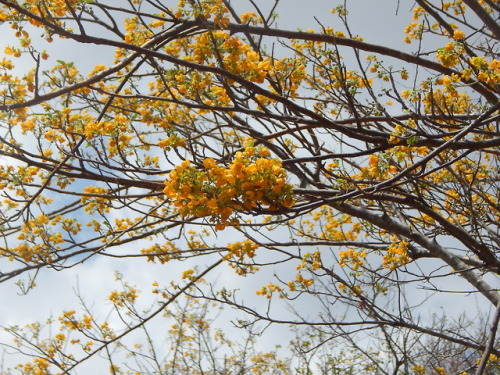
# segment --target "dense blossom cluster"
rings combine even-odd
[[[279,159],[270,159],[268,149],[250,146],[235,154],[235,158],[228,167],[218,165],[213,158],[206,158],[203,162],[204,169],[196,169],[187,159],[170,172],[169,179],[165,181],[164,193],[171,199],[182,216],[209,217],[212,222],[216,222],[216,229],[221,230],[228,226],[238,226],[239,220],[236,216],[237,212],[245,213],[255,209],[273,211],[277,210],[281,207],[291,207],[294,202],[291,185],[286,182],[287,175]]]

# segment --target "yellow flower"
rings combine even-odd
[[[453,38],[456,40],[460,40],[465,38],[465,33],[459,30],[454,30]]]
[[[207,158],[203,161],[203,165],[205,169],[210,169],[214,167],[215,166],[215,162],[213,158]]]
[[[164,25],[165,21],[161,20],[156,20],[152,22],[151,25],[152,28],[156,28],[160,27]]]

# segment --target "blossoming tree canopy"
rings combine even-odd
[[[376,373],[383,368],[410,373],[465,373],[477,365],[479,372],[496,365],[495,329],[487,332],[484,324],[471,335],[451,321],[438,325],[419,317],[416,305],[432,306],[434,299],[426,294],[416,304],[406,297],[423,287],[442,294],[477,295],[483,310],[500,306],[496,285],[500,268],[499,103],[500,81],[498,0],[416,1],[414,8],[379,7],[378,18],[406,18],[398,45],[383,45],[349,15],[349,6],[318,1],[318,14],[305,31],[279,26],[290,14],[285,1],[262,4],[253,1],[201,0],[160,1],[154,0],[0,0],[1,57],[0,62],[0,173],[1,283],[15,282],[28,294],[38,273],[67,270],[108,256],[138,263],[146,272],[154,263],[183,270],[179,279],[154,280],[155,305],[147,310],[138,307],[139,291],[120,275],[121,290],[109,291],[115,319],[98,319],[88,306],[60,313],[46,339],[40,340],[43,324],[11,328],[19,352],[30,357],[16,369],[23,374],[73,373],[73,369],[105,353],[112,373],[202,373],[223,363],[194,355],[194,338],[211,340],[204,300],[236,307],[249,321],[306,326],[315,334],[292,345],[301,372],[310,366],[307,352],[321,364],[334,360],[317,354],[316,349],[335,340],[350,350],[336,354],[360,373]],[[126,337],[160,318],[174,304],[185,314],[191,309],[199,312],[164,333],[177,343],[163,361],[144,352],[157,350],[151,339],[145,347],[128,346]],[[257,374],[291,371],[274,351],[224,363],[234,371],[242,363]],[[268,305],[267,311],[246,303],[227,285],[217,285],[212,275],[223,270],[240,279]],[[431,342],[439,342],[438,361],[421,363],[423,349]],[[360,331],[384,344],[376,353],[356,341]],[[269,306],[291,305],[298,316],[286,319]],[[317,303],[316,315],[294,309],[306,300]],[[193,355],[181,365],[175,353],[182,348]],[[466,350],[472,354],[458,363],[448,358]],[[71,59],[67,51],[86,51],[83,61]],[[134,353],[138,370],[134,372],[124,353]],[[216,343],[230,347],[233,343],[216,335]],[[180,325],[199,332],[191,338]],[[355,32],[366,31],[365,39]]]

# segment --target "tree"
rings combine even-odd
[[[382,45],[356,35],[346,5],[338,5],[328,17],[318,18],[316,30],[299,31],[277,27],[280,3],[232,2],[225,0],[180,0],[177,5],[155,0],[100,1],[86,0],[0,0],[0,30],[7,38],[1,63],[0,144],[1,228],[2,284],[14,279],[27,294],[40,273],[65,270],[100,257],[112,257],[140,263],[155,262],[178,268],[181,261],[193,261],[198,267],[186,267],[180,280],[166,281],[152,290],[159,299],[146,311],[135,307],[139,292],[122,279],[123,289],[110,293],[119,330],[108,320],[99,321],[83,301],[81,312],[67,311],[49,323],[52,333],[42,340],[41,324],[10,328],[20,353],[34,358],[17,368],[23,374],[71,373],[100,354],[108,358],[111,373],[255,373],[393,374],[498,373],[496,337],[500,298],[494,286],[500,272],[499,103],[500,63],[498,56],[498,0],[416,1],[411,22],[404,31],[408,47]],[[258,323],[291,325],[298,331],[290,352],[297,365],[288,365],[273,351],[250,360],[251,343],[225,361],[210,348],[221,344],[223,354],[233,347],[220,331],[214,340],[205,327],[204,301],[228,306],[246,314],[235,324],[251,329],[248,344],[254,340]],[[147,327],[154,318],[186,300],[181,316],[193,309],[192,317],[179,321],[171,336],[185,355],[183,363],[158,358]],[[436,313],[433,321],[425,313],[433,301],[447,295],[476,297],[484,314],[491,310],[490,323],[476,324],[470,303],[464,306],[464,317]],[[214,284],[214,274],[228,271],[228,265],[238,277],[255,280],[247,283],[267,304],[248,304],[233,287]],[[86,49],[104,62],[91,67],[57,58],[62,48]],[[141,343],[149,352],[129,348],[125,341],[142,329]],[[276,308],[284,304],[294,310],[291,316]],[[183,323],[198,333],[190,335],[178,327]],[[132,355],[138,366],[123,356],[124,351]],[[314,315],[304,305],[315,306]]]

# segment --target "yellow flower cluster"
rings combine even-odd
[[[310,287],[314,284],[314,280],[305,278],[303,276],[301,273],[297,273],[296,276],[295,282],[294,285],[296,289],[298,286],[302,288],[306,287],[306,288]],[[290,289],[293,290],[292,286]],[[290,288],[290,283],[289,286]]]
[[[449,91],[444,91],[438,88],[433,91],[426,94],[422,100],[426,113],[434,113],[437,111],[452,111],[456,114],[466,113],[470,113],[472,108],[473,104],[469,95],[463,92],[459,93],[455,90]]]
[[[276,210],[280,207],[291,207],[294,203],[292,192],[292,186],[286,183],[286,172],[278,159],[268,159],[269,151],[263,147],[258,148],[249,146],[242,152],[237,152],[233,161],[228,167],[217,165],[214,159],[208,158],[203,161],[204,170],[200,170],[192,166],[187,159],[170,172],[169,179],[165,181],[164,193],[171,199],[182,216],[211,217],[211,221],[216,223],[215,229],[221,230],[230,225],[236,226],[240,223],[234,215],[236,211],[248,212],[254,209],[267,207],[271,211]]]
[[[69,330],[79,330],[77,331],[88,330],[92,328],[93,318],[85,313],[81,319],[75,318],[76,311],[71,310],[69,311],[65,311],[62,316],[58,318],[58,319],[62,326]]]
[[[166,150],[170,150],[172,148],[183,147],[187,144],[186,143],[185,139],[182,138],[177,135],[173,135],[169,137],[164,139],[163,139],[158,142],[158,146]]]
[[[150,31],[145,28],[140,22],[138,17],[132,17],[124,20],[125,31],[124,40],[127,43],[137,45],[142,45],[146,40],[146,39],[152,35]]]
[[[225,28],[229,25],[230,21],[228,16],[226,15],[230,12],[229,11],[225,5],[224,5],[222,0],[216,0],[214,5],[210,8],[210,13],[207,14],[206,18],[211,18],[212,15],[214,15],[214,22],[217,26],[221,28]]]
[[[184,271],[183,270],[181,278],[184,279],[189,279],[187,280],[194,281],[196,279],[195,274],[195,270],[193,269],[189,269]]]
[[[270,58],[262,58],[249,44],[245,43],[239,38],[224,31],[213,31],[211,34],[205,33],[198,36],[190,46],[193,48],[192,55],[192,59],[198,63],[213,63],[213,59],[221,58],[225,69],[233,73],[241,76],[253,82],[262,83],[272,67]]]
[[[413,372],[414,370],[414,375],[424,375],[426,372],[426,368],[424,366],[418,365],[414,365],[412,368]]]
[[[392,243],[387,249],[386,253],[383,257],[383,261],[382,266],[391,270],[394,270],[410,262],[410,259],[407,253],[407,249],[409,242],[403,240],[399,240],[395,235],[391,239]]]
[[[248,239],[244,241],[235,242],[226,246],[229,250],[229,256],[234,257],[240,259],[244,259],[245,256],[251,258],[255,257],[255,251],[259,246],[259,245]]]
[[[251,23],[254,24],[258,24],[259,22],[259,20],[255,12],[251,11],[248,11],[240,15],[240,22],[243,24],[247,24]]]
[[[114,304],[119,307],[123,307],[126,304],[133,304],[136,300],[138,296],[138,292],[135,288],[126,286],[126,289],[123,291],[117,292],[119,291],[113,291],[110,293],[109,300]]]
[[[454,1],[447,2],[443,2],[441,6],[443,10],[448,11],[453,10],[453,14],[456,16],[460,15],[465,13],[466,9],[466,7],[462,0],[452,0]],[[481,1],[478,3],[481,3],[484,7],[483,3],[485,3]]]
[[[308,269],[312,271],[318,270],[321,266],[322,264],[321,259],[321,255],[320,251],[317,251],[313,253],[305,253],[303,257],[302,258],[302,262],[296,268],[297,270],[304,269]]]
[[[24,374],[44,375],[48,375],[51,373],[50,370],[50,363],[44,358],[35,358],[32,363],[26,363],[22,365],[18,365],[17,368]]]
[[[403,39],[405,43],[411,43],[413,39],[414,40],[420,40],[422,39],[423,27],[422,23],[412,22],[405,28],[404,32],[406,35]]]
[[[162,264],[167,262],[172,258],[172,254],[179,251],[180,249],[176,247],[174,243],[170,241],[166,241],[165,243],[161,244],[156,244],[148,248],[142,249],[140,253],[147,255],[147,260],[153,262],[157,260]]]
[[[489,61],[482,57],[476,56],[469,61],[472,68],[468,68],[461,72],[464,78],[469,78],[472,73],[474,72],[478,80],[486,83],[493,87],[500,84],[500,60],[496,59]]]
[[[268,299],[272,298],[273,293],[280,293],[280,298],[283,298],[282,292],[283,292],[281,287],[277,285],[270,283],[268,285],[260,287],[262,288],[258,290],[257,290],[256,294],[259,295],[264,296]]]
[[[356,270],[364,264],[364,259],[368,254],[364,251],[359,251],[352,249],[348,249],[339,253],[339,264],[341,267],[345,267],[348,265],[354,270]]]
[[[100,187],[88,186],[84,188],[81,200],[82,204],[86,204],[85,209],[86,213],[103,212],[109,212],[110,208],[107,204],[108,201],[105,196],[108,192],[107,188]]]
[[[61,232],[53,232],[50,228],[60,223],[62,216],[58,215],[51,219],[46,214],[41,214],[32,220],[26,221],[20,229],[18,234],[17,239],[23,242],[11,248],[9,252],[10,256],[9,259],[14,260],[14,254],[28,262],[51,262],[54,251],[60,249],[59,244],[64,242]],[[71,228],[71,232],[78,231],[78,227],[71,223],[65,220],[62,226],[64,230]]]
[[[2,21],[2,22],[7,20],[8,18],[8,14],[6,13],[2,10],[0,10],[0,21]]]
[[[228,244],[227,247],[229,251],[225,258],[225,259],[229,260],[229,266],[233,268],[238,275],[245,275],[257,271],[258,267],[245,261],[245,257],[252,258],[255,256],[255,251],[258,249],[259,245],[252,241],[248,239],[244,241],[240,241]]]
[[[356,186],[358,186],[361,188],[367,186],[362,183],[363,180],[377,180],[382,181],[393,173],[397,171],[397,167],[389,165],[388,161],[384,158],[382,154],[377,155],[370,155],[367,166],[361,166],[359,173],[352,176],[352,178],[358,181]],[[393,136],[393,138],[388,138],[394,142],[400,142],[398,137],[396,141]],[[394,151],[400,146],[398,146],[390,150]]]
[[[85,2],[81,0],[52,0],[48,2],[44,2],[42,7],[39,0],[24,0],[23,5],[30,12],[36,15],[38,15],[52,18],[57,17],[62,17],[74,11],[80,4]],[[40,26],[42,24],[38,21],[31,18],[29,18],[30,23],[36,26]]]
[[[321,206],[319,210],[314,212],[312,217],[314,222],[307,220],[301,220],[302,232],[307,235],[312,235],[324,239],[336,241],[355,241],[361,230],[361,225],[358,223],[353,223],[351,216],[339,213],[327,206]],[[318,226],[315,222],[321,223],[319,227],[320,231],[317,232],[313,230]]]
[[[289,374],[288,370],[289,366],[284,360],[278,359],[276,353],[271,352],[264,353],[260,352],[253,356],[249,359],[254,363],[251,370],[253,375],[264,375],[272,373],[281,373],[285,375]]]
[[[450,42],[443,48],[439,48],[437,51],[436,57],[440,64],[444,67],[452,67],[458,64],[459,62],[458,56],[456,52],[455,51],[455,44],[454,42]]]

